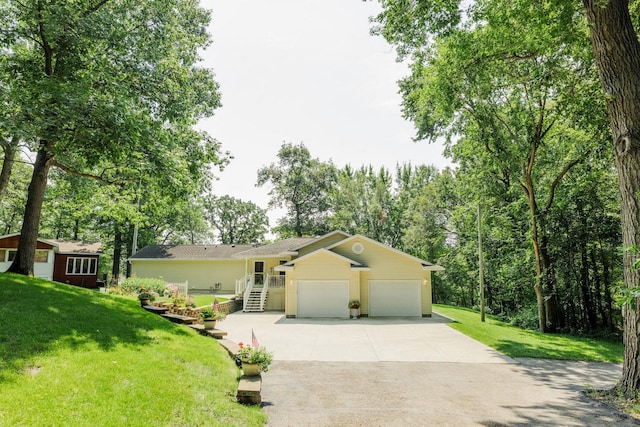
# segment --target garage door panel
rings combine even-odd
[[[373,317],[414,316],[421,317],[422,313],[421,294],[420,281],[416,280],[399,280],[395,281],[385,280],[374,280],[369,282],[369,315]]]
[[[297,317],[349,317],[348,303],[349,293],[349,285],[348,281],[297,281]]]

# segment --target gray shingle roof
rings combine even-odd
[[[314,240],[315,238],[304,237],[300,238],[290,238],[269,244],[252,248],[236,254],[233,256],[236,258],[252,258],[264,256],[276,256],[290,253],[293,249],[304,245],[304,244]]]
[[[230,259],[237,253],[253,248],[253,245],[220,245],[213,244],[209,245],[147,245],[129,259],[171,259],[194,260]]]

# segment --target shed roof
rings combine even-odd
[[[93,243],[77,241],[73,241],[53,240],[51,239],[47,241],[53,243],[58,247],[58,253],[65,254],[101,254],[103,251],[101,243]]]

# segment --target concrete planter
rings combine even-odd
[[[216,325],[216,319],[209,318],[205,318],[204,320],[203,318],[204,329],[207,330],[211,330],[215,329]]]
[[[248,376],[256,376],[260,374],[260,366],[259,364],[255,364],[242,362],[242,367],[243,375]]]

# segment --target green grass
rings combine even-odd
[[[622,363],[623,357],[623,344],[619,342],[559,334],[545,334],[512,326],[498,320],[492,316],[486,316],[485,324],[481,322],[479,313],[470,309],[441,305],[434,305],[434,311],[456,321],[449,326],[511,357],[522,357]]]
[[[213,304],[214,296],[212,295],[202,295],[198,294],[196,295],[192,294],[196,307],[200,307]],[[228,298],[225,298],[217,296],[216,298],[219,304],[220,303],[226,301],[228,301]]]
[[[54,426],[150,426],[261,426],[267,419],[259,408],[243,406],[235,402],[235,393],[240,373],[223,348],[214,340],[140,309],[138,302],[131,299],[7,273],[0,275],[0,425],[23,426],[41,425]]]

